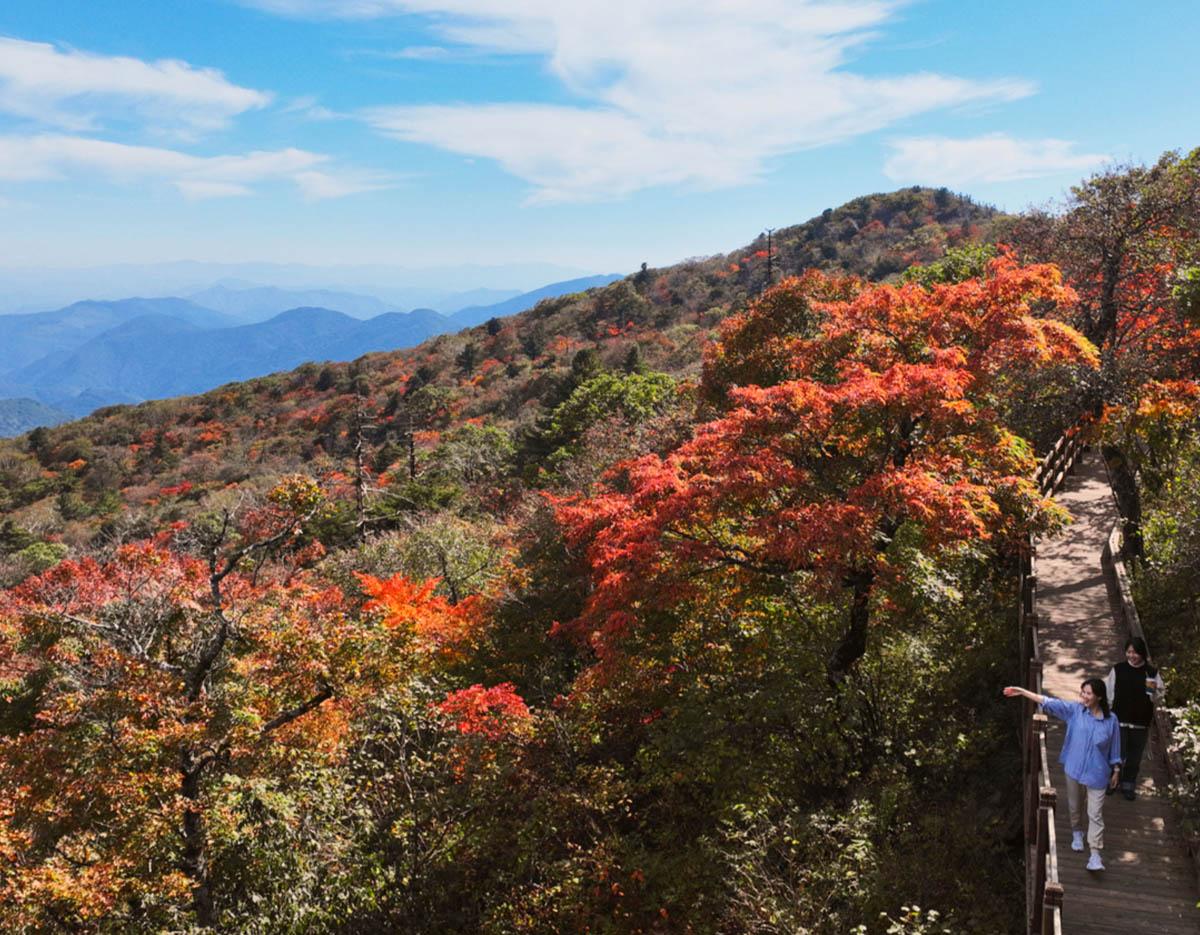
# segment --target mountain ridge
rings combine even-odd
[[[79,417],[100,405],[124,404],[202,391],[232,380],[246,379],[313,360],[348,360],[369,352],[406,347],[462,325],[428,307],[402,311],[369,296],[355,297],[387,311],[366,319],[320,306],[293,306],[277,312],[264,321],[240,322],[225,311],[213,310],[186,299],[173,298],[80,302],[56,311],[0,318],[0,336],[11,320],[18,339],[9,342],[9,367],[0,367],[0,393],[12,397],[30,397]],[[472,306],[469,314],[484,320],[530,306],[545,296],[573,292],[593,281],[612,279],[611,275],[552,283],[494,306]],[[11,367],[21,350],[39,346],[34,338],[20,341],[21,329],[34,335],[50,332],[41,345],[45,354]],[[272,300],[308,294],[270,289]],[[181,335],[189,329],[207,333],[203,339],[184,339]],[[169,325],[174,310],[180,311],[179,327]],[[246,357],[250,348],[258,354],[253,360]],[[318,293],[337,297],[340,293],[326,291]],[[265,331],[254,327],[271,323]]]
[[[531,307],[542,299],[586,290],[592,288],[607,285],[624,277],[619,274],[599,274],[594,276],[584,277],[550,284],[537,290],[521,294],[500,302],[482,306],[469,306],[458,310],[447,317],[454,325],[463,328],[481,324],[493,317],[497,318],[519,313]]]
[[[570,383],[573,359],[584,350],[602,367],[651,367],[685,378],[697,372],[705,336],[723,318],[766,286],[769,267],[774,280],[812,266],[869,277],[940,257],[950,245],[983,241],[1001,214],[994,209],[935,189],[904,189],[897,192],[863,196],[802,223],[775,231],[769,264],[764,237],[730,253],[686,261],[664,269],[646,268],[604,286],[542,300],[530,310],[453,333],[428,337],[408,349],[369,353],[354,363],[303,363],[293,370],[241,380],[235,369],[213,377],[221,389],[188,399],[144,403],[136,409],[108,411],[53,433],[101,431],[115,437],[139,436],[138,421],[168,418],[185,453],[191,444],[188,417],[154,415],[181,410],[210,412],[213,418],[243,423],[246,409],[262,408],[257,424],[236,446],[255,446],[255,437],[281,433],[270,445],[282,463],[302,467],[317,450],[337,450],[336,433],[317,432],[320,443],[298,437],[275,396],[288,386],[344,410],[344,388],[352,371],[363,375],[372,395],[401,401],[421,386],[442,395],[441,409],[455,419],[500,420],[504,425],[529,426]],[[324,390],[314,390],[318,375],[328,372]],[[216,403],[232,394],[240,403]],[[336,347],[350,357],[353,347]],[[193,358],[203,346],[192,343]],[[319,359],[330,360],[333,347]]]
[[[17,368],[38,358],[57,351],[68,350],[121,324],[148,314],[165,314],[204,327],[230,326],[234,322],[222,313],[176,297],[151,298],[133,297],[116,301],[93,300],[80,301],[53,311],[4,316],[0,317],[0,374]]]

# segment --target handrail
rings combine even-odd
[[[1040,464],[1036,475],[1040,492],[1044,495],[1051,495],[1061,488],[1072,471],[1084,447],[1082,439],[1082,425],[1076,425],[1065,432],[1046,455]]]
[[[1123,522],[1119,517],[1109,535],[1102,557],[1102,563],[1112,575],[1115,583],[1122,621],[1131,637],[1139,637],[1145,640],[1145,635],[1132,593],[1129,574],[1123,559]],[[1165,765],[1169,784],[1175,785],[1184,779],[1185,773],[1182,757],[1174,740],[1173,724],[1169,713],[1160,705],[1155,705],[1153,727],[1155,744]],[[1200,835],[1183,825],[1183,839],[1196,873],[1200,878]]]
[[[1045,855],[1038,858],[1040,873],[1043,877],[1042,885],[1036,892],[1040,905],[1035,905],[1035,912],[1042,922],[1036,930],[1043,933],[1061,930],[1061,914],[1063,899],[1063,888],[1058,878],[1057,844],[1054,817],[1056,809],[1056,794],[1050,774],[1049,761],[1046,748],[1045,718],[1042,714],[1043,724],[1039,734],[1039,756],[1041,763],[1039,774],[1041,785],[1039,799],[1039,839],[1045,838]]]
[[[1022,731],[1024,823],[1026,850],[1027,930],[1032,935],[1061,935],[1064,891],[1058,876],[1057,843],[1054,821],[1057,799],[1051,776],[1046,744],[1047,719],[1038,706],[1027,714],[1028,729]],[[1042,694],[1043,665],[1040,651],[1037,585],[1036,548],[1031,536],[1026,542],[1020,565],[1018,618],[1020,647],[1021,684],[1032,692]],[[1081,425],[1065,431],[1041,461],[1035,476],[1039,492],[1044,496],[1051,496],[1061,488],[1073,470],[1083,450]]]

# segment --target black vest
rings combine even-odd
[[[1156,668],[1147,664],[1137,669],[1123,661],[1114,666],[1115,676],[1115,695],[1111,707],[1121,723],[1147,726],[1153,721],[1153,705],[1146,689],[1146,680],[1157,675]]]

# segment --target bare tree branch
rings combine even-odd
[[[331,686],[325,685],[319,692],[304,702],[278,715],[264,724],[260,732],[260,736],[265,736],[278,728],[287,724],[299,718],[318,707],[325,701],[332,697],[334,693]]]

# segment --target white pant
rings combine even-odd
[[[1102,811],[1107,791],[1103,788],[1093,789],[1085,786],[1066,776],[1068,806],[1072,831],[1083,831],[1083,818],[1081,810],[1081,800],[1085,792],[1088,824],[1087,840],[1091,849],[1098,851],[1103,849],[1103,837],[1104,827]]]

